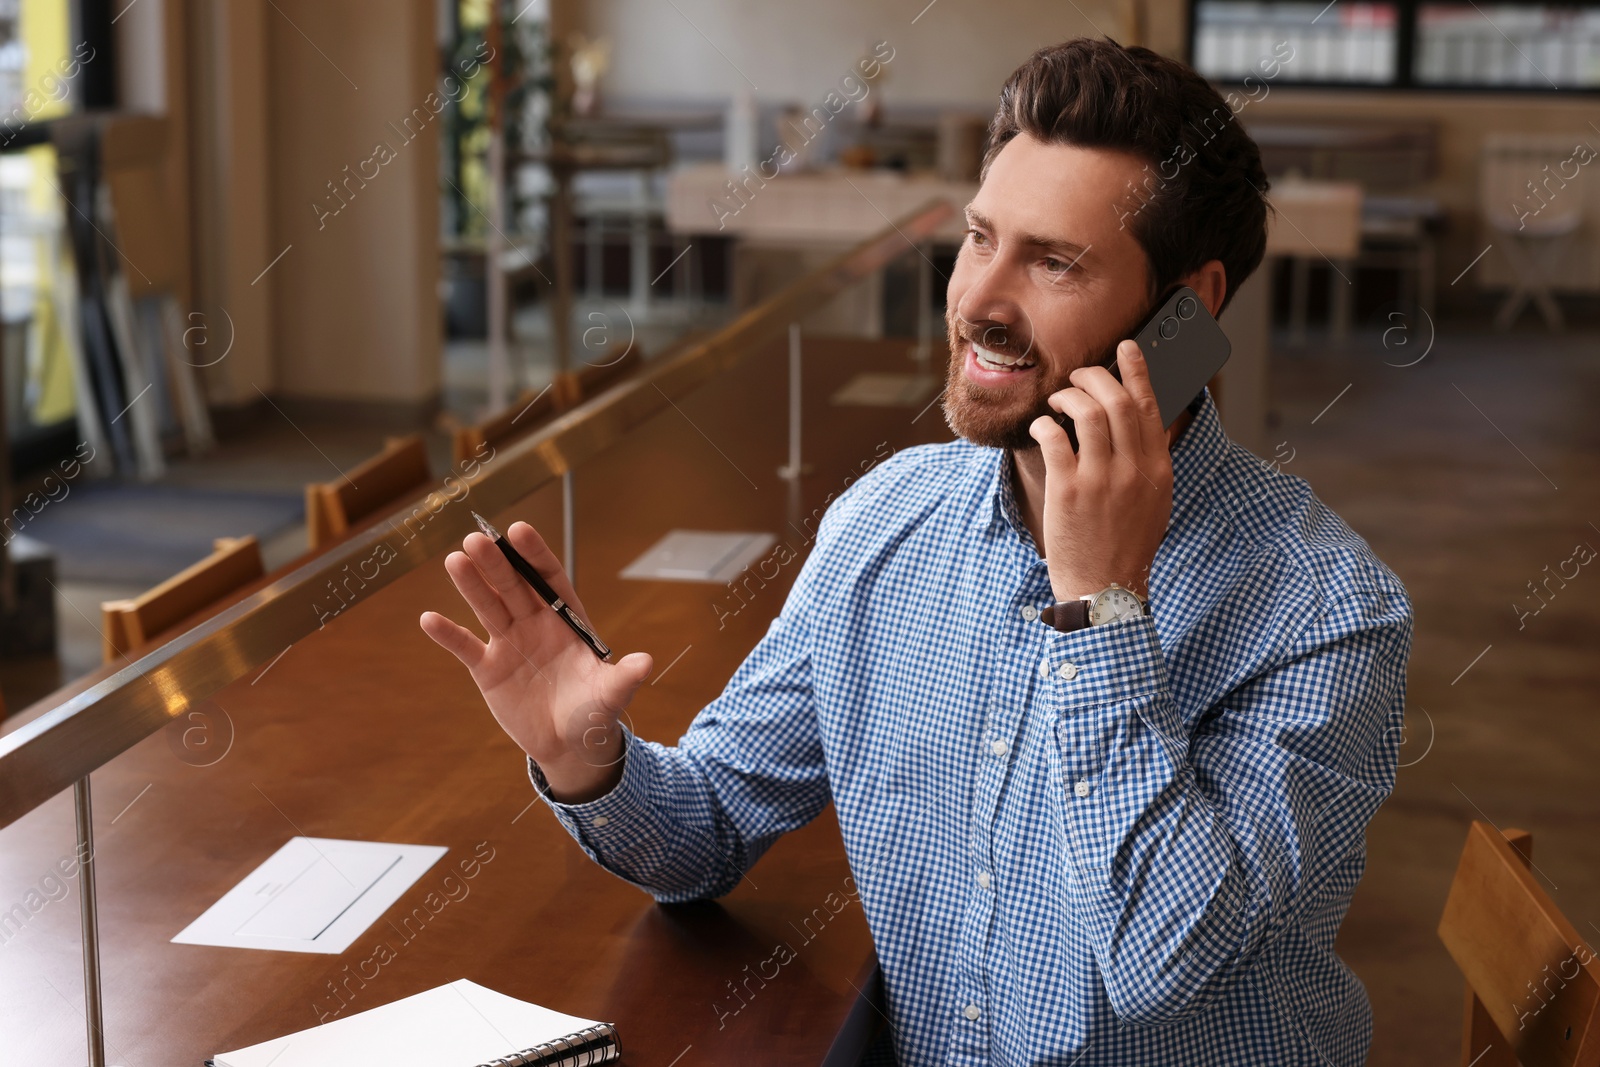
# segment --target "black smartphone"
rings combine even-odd
[[[1149,316],[1133,338],[1144,354],[1152,385],[1160,407],[1163,427],[1169,427],[1227,361],[1231,354],[1231,343],[1192,288],[1182,286],[1172,291]],[[1071,417],[1057,412],[1055,417],[1067,432],[1074,451],[1078,451],[1078,442]],[[1099,362],[1121,381],[1114,345],[1111,353]]]

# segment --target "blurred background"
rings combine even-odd
[[[1265,461],[1303,478],[1395,568],[1419,606],[1401,784],[1371,829],[1369,867],[1341,940],[1379,1014],[1373,1064],[1442,1063],[1460,1048],[1461,978],[1434,932],[1468,819],[1535,830],[1542,882],[1587,938],[1600,931],[1600,844],[1593,840],[1598,581],[1582,573],[1600,538],[1594,412],[1600,355],[1600,3],[1209,0],[821,0],[805,5],[750,5],[721,0],[0,0],[0,637],[0,693],[17,713],[154,635],[116,633],[117,608],[247,538],[267,575],[340,538],[367,513],[339,492],[358,468],[404,492],[506,447],[630,376],[773,308],[790,286],[935,200],[961,207],[974,192],[986,122],[1004,78],[1035,48],[1079,35],[1107,36],[1188,61],[1214,82],[1263,149],[1278,215],[1266,262],[1222,320],[1236,355],[1215,388],[1229,434]],[[944,368],[943,295],[961,229],[949,215],[902,237],[904,247],[780,339],[738,352],[781,369],[695,422],[752,484],[800,486],[809,511],[850,467],[811,469],[799,447],[843,431],[909,444],[949,438],[935,405]],[[703,581],[726,584],[773,542],[700,544]],[[787,474],[737,444],[748,419],[774,428]],[[643,514],[625,558],[641,580],[673,577],[636,553],[666,533]],[[637,485],[590,483],[589,493],[632,494]]]

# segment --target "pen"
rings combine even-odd
[[[472,514],[482,532],[494,542],[513,568],[593,651],[603,662],[613,662],[611,651],[535,569],[518,552],[498,530],[474,510]]]

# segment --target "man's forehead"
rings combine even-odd
[[[1137,251],[1137,243],[1123,224],[1119,205],[1132,194],[1143,176],[1143,164],[1131,153],[1115,150],[1042,143],[1023,133],[1006,144],[993,160],[983,182],[967,210],[1004,233],[1049,238],[1080,246],[1099,245],[1106,253]]]

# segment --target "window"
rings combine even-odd
[[[73,441],[77,407],[73,352],[78,313],[55,152],[49,142],[50,121],[88,107],[109,107],[114,84],[110,44],[110,6],[107,0],[0,0],[0,320],[5,427],[16,469],[30,468]]]

